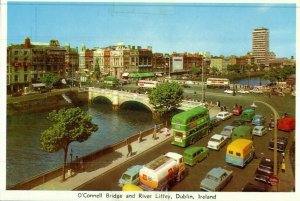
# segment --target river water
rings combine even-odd
[[[63,164],[63,150],[55,153],[48,153],[41,150],[40,141],[41,132],[48,128],[51,122],[49,122],[46,118],[49,112],[41,112],[43,113],[23,114],[15,116],[11,116],[7,117],[7,187],[25,180],[36,175],[60,166]],[[103,104],[97,104],[93,105],[85,106],[81,108],[93,117],[93,122],[99,126],[99,130],[92,134],[88,140],[82,143],[76,142],[71,143],[69,147],[69,153],[72,148],[73,151],[73,159],[77,156],[81,157],[104,147],[122,140],[143,130],[151,128],[155,123],[150,112],[142,109],[136,110],[121,109],[115,111],[111,109],[111,105]],[[68,162],[70,159],[70,153],[68,155]]]
[[[250,78],[245,78],[233,80],[229,81],[233,84],[237,84],[246,85],[255,86],[266,85],[270,83],[270,81],[268,80],[264,80],[263,78],[259,77],[248,77]]]

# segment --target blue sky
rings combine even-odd
[[[143,47],[152,46],[154,52],[197,52],[208,51],[214,55],[243,55],[250,51],[252,47],[251,35],[254,28],[265,27],[269,29],[270,35],[270,50],[275,52],[278,57],[286,57],[295,56],[296,46],[296,4],[182,4],[118,3],[43,3],[33,2],[29,3],[19,2],[8,2],[8,26],[7,42],[15,44],[23,43],[25,37],[29,36],[33,42],[48,42],[52,39],[58,39],[63,46],[67,41],[74,47],[84,44],[89,48],[113,45],[121,41],[128,45],[139,45]]]

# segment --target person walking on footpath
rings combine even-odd
[[[143,141],[142,136],[142,132],[140,130],[139,134],[138,141],[140,143]]]
[[[129,141],[127,140],[129,139],[126,140],[127,144],[128,152],[127,157],[132,155],[132,147]]]
[[[156,133],[156,129],[153,130],[152,139],[155,140],[156,140],[157,136]]]

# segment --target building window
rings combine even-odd
[[[28,81],[28,75],[24,75],[24,80],[25,82]]]
[[[28,67],[24,67],[24,71],[27,71],[28,69]]]
[[[14,78],[15,78],[14,81],[17,82],[18,82],[18,75],[15,75]]]
[[[17,55],[18,53],[18,51],[14,51],[14,54]]]
[[[15,67],[14,70],[16,72],[18,72],[18,67]]]
[[[24,51],[24,55],[27,55],[28,51]]]

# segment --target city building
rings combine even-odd
[[[45,72],[51,72],[59,74],[61,76],[65,76],[66,68],[65,61],[65,57],[66,51],[65,47],[61,47],[58,40],[52,40],[48,43],[43,43],[31,42],[30,38],[26,37],[24,43],[24,44],[9,45],[7,48],[7,93],[15,92],[20,90],[24,91],[24,87],[29,87],[30,84],[40,82]]]
[[[110,52],[110,75],[115,76],[113,77],[121,78],[123,72],[128,72],[129,66],[130,56],[130,52],[129,48],[125,47],[124,43],[118,43]]]
[[[79,53],[79,69],[80,81],[82,82],[86,82],[90,78],[92,74],[94,69],[93,68],[93,60],[94,62],[93,54],[94,50],[87,49],[85,45],[82,45],[82,46]]]
[[[166,60],[163,53],[153,53],[152,62],[152,68],[153,72],[157,73],[168,74],[167,67],[168,67],[168,63],[166,63]]]
[[[261,64],[267,66],[269,65],[269,54],[270,56],[269,49],[269,30],[266,28],[260,27],[262,28],[256,28],[252,33],[252,55],[255,59],[256,60],[256,64]]]

